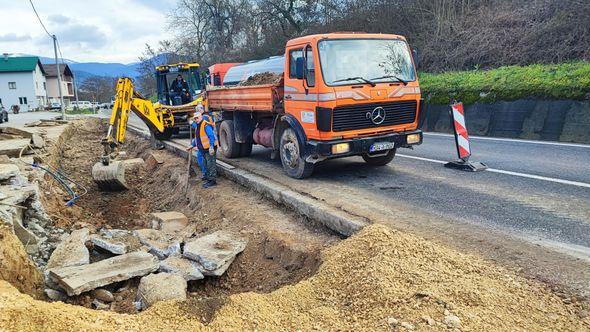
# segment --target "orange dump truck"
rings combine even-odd
[[[425,117],[421,109],[421,95],[412,52],[404,37],[390,34],[332,33],[300,37],[287,42],[284,56],[275,57],[259,62],[249,62],[229,68],[222,86],[209,88],[205,94],[209,111],[221,113],[218,130],[222,154],[229,159],[251,155],[253,143],[272,148],[271,158],[280,157],[285,172],[296,179],[311,176],[315,164],[328,159],[360,155],[369,165],[386,165],[393,159],[398,148],[408,148],[422,143],[421,125]],[[258,84],[256,77],[274,76],[275,80],[267,84]]]

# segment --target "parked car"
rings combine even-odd
[[[48,106],[47,105],[46,109],[51,110],[57,109],[61,109],[61,104],[58,102],[50,102]]]
[[[4,107],[2,106],[0,106],[0,123],[8,122],[8,113]]]
[[[93,108],[93,106],[91,102],[89,101],[73,101],[68,108],[69,109],[84,109]]]

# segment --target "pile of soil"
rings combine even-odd
[[[352,237],[324,251],[322,264],[315,275],[294,285],[286,286],[267,294],[249,292],[230,296],[219,308],[210,323],[202,325],[201,312],[193,310],[186,302],[162,302],[135,316],[95,311],[58,303],[47,303],[34,300],[20,293],[6,282],[0,282],[0,327],[20,330],[29,329],[154,330],[300,330],[389,330],[393,328],[447,330],[450,326],[464,330],[480,331],[545,330],[581,331],[590,329],[590,317],[579,318],[575,304],[564,304],[561,299],[537,282],[529,281],[473,256],[462,254],[414,236],[394,231],[384,225],[371,225]]]
[[[245,80],[239,83],[238,86],[249,86],[269,84],[278,84],[282,78],[282,74],[278,73],[266,72],[258,73],[253,75],[249,77]]]
[[[21,292],[37,298],[41,296],[43,289],[43,279],[40,273],[27,255],[24,246],[12,231],[10,227],[0,219],[0,280],[4,280],[9,282]]]

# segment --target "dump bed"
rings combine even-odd
[[[280,113],[284,112],[283,104],[284,92],[282,81],[277,84],[269,84],[244,86],[219,87],[211,89],[206,92],[207,96],[208,106],[211,111],[220,111],[271,112]]]

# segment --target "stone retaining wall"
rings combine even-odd
[[[484,104],[476,103],[465,107],[467,127],[471,135],[557,141],[584,143],[590,143],[590,101],[558,100],[551,101],[545,100],[524,100],[503,101],[492,104]],[[446,105],[426,104],[427,118],[423,128],[426,131],[451,132],[450,107]]]

